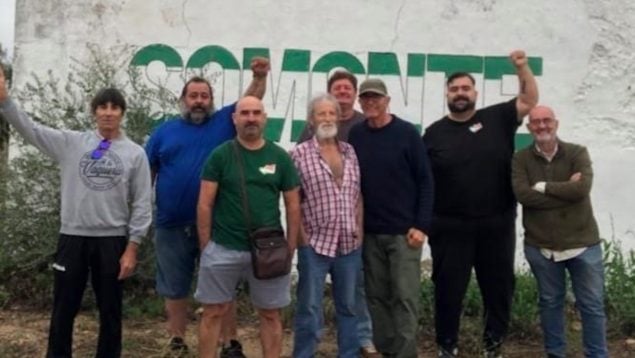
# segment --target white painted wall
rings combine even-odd
[[[8,59],[13,59],[14,27],[15,29],[15,0],[4,0],[0,2],[0,43],[7,54]]]
[[[633,51],[635,35],[635,3],[631,0],[498,1],[494,0],[413,0],[389,1],[369,0],[325,1],[289,0],[218,1],[196,0],[169,1],[93,0],[17,0],[16,23],[15,81],[18,87],[28,81],[30,72],[41,73],[51,69],[63,77],[74,59],[83,61],[87,58],[86,43],[97,44],[105,48],[131,45],[139,48],[158,43],[172,47],[185,62],[197,50],[209,44],[225,47],[242,64],[243,48],[258,47],[270,49],[272,70],[265,104],[271,117],[303,119],[307,94],[324,89],[326,74],[282,71],[281,63],[286,49],[310,50],[311,68],[321,55],[334,51],[345,51],[354,55],[368,69],[368,52],[395,52],[401,66],[402,76],[384,76],[393,97],[392,111],[424,126],[444,115],[443,74],[427,72],[423,78],[405,76],[408,53],[489,56],[506,56],[511,49],[522,48],[530,55],[541,58],[543,68],[539,81],[542,103],[553,106],[561,121],[560,135],[563,139],[587,145],[594,161],[595,179],[592,197],[603,237],[620,239],[629,247],[634,247],[635,229],[635,123],[635,55]],[[240,71],[226,70],[212,64],[204,68],[204,72],[216,79],[217,101],[229,103],[235,100],[251,74],[246,71],[242,85]],[[517,86],[514,75],[484,82],[482,75],[477,75],[483,105],[513,97]],[[146,68],[148,81],[163,81],[177,93],[190,70],[168,68],[155,61]],[[291,123],[286,121],[280,143],[290,146]]]

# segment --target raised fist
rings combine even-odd
[[[261,78],[267,76],[268,73],[270,69],[270,64],[268,59],[263,57],[254,57],[251,61],[251,69],[253,73],[253,76],[257,78]]]
[[[516,50],[510,53],[510,60],[515,67],[518,68],[527,65],[528,61],[528,60],[524,51],[522,50]]]

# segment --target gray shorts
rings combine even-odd
[[[285,307],[291,302],[290,291],[290,274],[281,277],[265,280],[256,279],[253,275],[250,252],[233,250],[211,242],[203,250],[200,261],[197,286],[194,296],[196,300],[204,304],[216,304],[229,302],[235,299],[237,285],[242,278],[248,282],[251,301],[256,308],[269,309],[275,309]]]

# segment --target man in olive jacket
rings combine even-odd
[[[530,112],[527,127],[534,138],[534,144],[514,155],[512,167],[512,182],[515,195],[523,207],[523,225],[525,229],[525,256],[538,283],[540,316],[544,337],[544,345],[548,357],[566,357],[566,348],[564,322],[564,300],[566,291],[565,270],[569,271],[576,300],[576,306],[582,317],[584,353],[586,357],[607,357],[605,326],[606,321],[603,304],[604,288],[604,276],[598,227],[593,215],[590,196],[593,175],[589,155],[585,147],[561,141],[557,136],[558,123],[552,110],[545,106],[537,106]]]

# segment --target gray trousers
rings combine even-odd
[[[367,301],[372,320],[374,342],[378,350],[386,357],[412,358],[417,357],[417,337],[420,295],[420,272],[421,248],[414,249],[407,245],[406,235],[385,235],[365,234],[363,248],[363,258]]]

